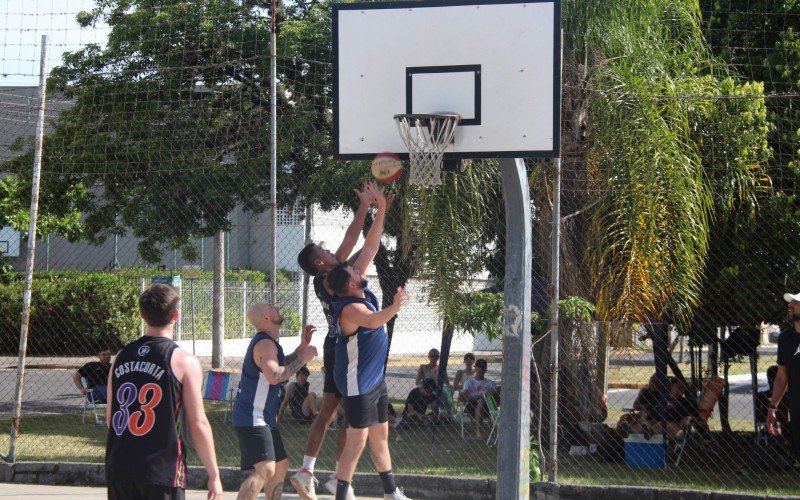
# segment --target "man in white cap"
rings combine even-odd
[[[777,425],[776,411],[785,391],[789,390],[789,409],[790,419],[789,424],[792,444],[796,458],[800,458],[800,293],[786,293],[783,298],[788,302],[787,309],[787,320],[793,324],[783,329],[778,339],[777,361],[778,369],[768,410],[767,419],[767,431],[773,435],[778,435],[780,431]]]

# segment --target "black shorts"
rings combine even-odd
[[[253,469],[255,464],[264,461],[272,461],[279,462],[286,459],[288,455],[284,447],[280,433],[277,429],[273,430],[266,426],[258,427],[235,427],[240,448],[241,460],[241,470],[248,470]]]
[[[352,396],[343,398],[343,403],[345,414],[350,427],[357,428],[366,428],[376,424],[388,422],[388,394],[385,382],[381,382],[379,385],[367,393],[356,396]]]
[[[109,500],[184,500],[185,496],[185,492],[183,488],[148,484],[143,484],[128,482],[113,482],[108,484],[107,491],[107,496]]]
[[[335,337],[327,336],[323,346],[324,378],[323,392],[333,394],[340,399],[342,395],[335,384],[333,372],[335,359],[335,347],[336,341]]]

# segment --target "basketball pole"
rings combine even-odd
[[[500,160],[500,169],[503,180],[506,216],[506,262],[504,296],[503,362],[501,380],[501,393],[502,423],[499,427],[498,450],[498,474],[496,498],[503,500],[529,498],[530,480],[530,364],[531,347],[530,326],[532,249],[530,197],[526,171],[523,159],[505,158]]]

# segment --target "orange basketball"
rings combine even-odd
[[[402,173],[403,165],[399,156],[390,152],[383,152],[376,155],[372,161],[372,173],[374,177],[378,182],[386,184],[396,181]]]

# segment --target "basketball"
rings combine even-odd
[[[396,181],[402,173],[403,165],[401,160],[398,155],[390,152],[383,152],[376,155],[372,161],[372,173],[374,177],[378,182],[386,184]]]

